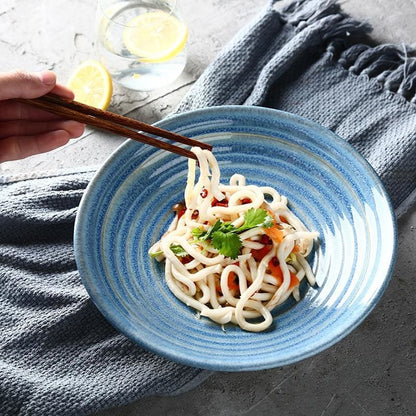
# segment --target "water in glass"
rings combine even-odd
[[[114,1],[108,0],[98,0],[97,27],[98,37],[97,42],[98,52],[101,61],[109,71],[113,80],[128,88],[141,91],[147,91],[167,85],[174,81],[182,72],[186,63],[186,43],[187,31],[186,26],[181,19],[176,2],[167,0],[149,0],[145,1],[135,0]],[[143,40],[143,31],[148,29],[152,32]],[[149,47],[147,51],[143,52],[143,43],[148,41]],[[167,30],[171,30],[167,35],[163,32]],[[171,36],[178,36],[176,40]],[[166,46],[166,42],[173,44]]]

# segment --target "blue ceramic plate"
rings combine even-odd
[[[293,363],[324,350],[344,337],[363,321],[379,300],[388,283],[394,262],[396,247],[396,233],[394,217],[388,197],[377,176],[365,160],[348,144],[326,129],[312,122],[291,114],[257,107],[226,106],[191,112],[166,119],[157,126],[213,144],[221,170],[221,180],[224,184],[234,172],[247,176],[248,183],[273,186],[289,199],[291,208],[309,228],[320,233],[320,240],[309,260],[318,281],[315,287],[302,286],[303,297],[299,303],[289,301],[274,313],[274,325],[264,333],[249,333],[229,324],[224,332],[219,325],[204,318],[198,319],[195,312],[176,299],[165,284],[163,266],[148,256],[148,250],[161,236],[174,216],[170,207],[183,199],[187,170],[187,159],[179,156],[130,141],[121,146],[107,161],[90,183],[79,208],[75,231],[75,253],[82,280],[94,302],[105,317],[119,330],[142,347],[173,360],[193,366],[215,370],[236,371],[264,369]]]

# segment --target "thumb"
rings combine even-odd
[[[56,83],[56,75],[51,71],[46,71],[31,73],[20,71],[14,71],[16,72],[0,73],[0,100],[3,100],[17,98],[37,98],[47,93],[53,89]]]

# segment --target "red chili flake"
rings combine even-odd
[[[228,200],[226,198],[220,201],[218,201],[214,196],[214,198],[211,204],[212,207],[217,206],[228,207]]]
[[[236,291],[239,289],[238,276],[233,272],[232,272],[228,275],[228,279],[227,281],[229,290]]]
[[[278,264],[280,264],[278,259],[275,255],[271,260],[271,263],[276,267],[280,265]]]
[[[188,255],[186,256],[184,256],[179,258],[182,264],[186,264],[192,261],[193,260],[192,256]]]
[[[271,251],[272,247],[272,241],[268,235],[264,234],[263,234],[260,239],[260,243],[264,244],[264,247],[263,247],[259,249],[253,249],[251,252],[253,256],[253,257],[256,261],[260,261]]]
[[[199,211],[198,210],[194,210],[196,211],[193,211],[191,218],[193,219],[197,219],[199,215]]]
[[[288,224],[289,223],[286,217],[282,215],[279,215],[279,218],[280,222]]]
[[[268,245],[266,245],[260,249],[254,249],[251,251],[253,258],[257,261],[261,261],[271,250],[273,248]]]
[[[241,204],[248,204],[252,202],[253,201],[249,198],[244,198],[241,200]]]
[[[178,218],[179,219],[183,216],[186,210],[185,208],[183,209],[182,209],[177,212]]]
[[[272,244],[272,240],[271,239],[268,235],[264,234],[263,234],[260,239],[260,242],[265,245],[270,245]]]
[[[208,192],[206,188],[203,188],[201,192],[200,191],[200,195],[202,198],[206,198],[208,194]]]

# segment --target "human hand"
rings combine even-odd
[[[15,72],[0,73],[0,162],[21,159],[39,153],[47,152],[65,144],[72,138],[81,136],[85,126],[78,122],[67,120],[29,105],[14,101],[15,98],[37,98],[49,92],[72,100],[75,96],[69,89],[56,83],[56,75],[50,71],[45,71],[38,73]]]

